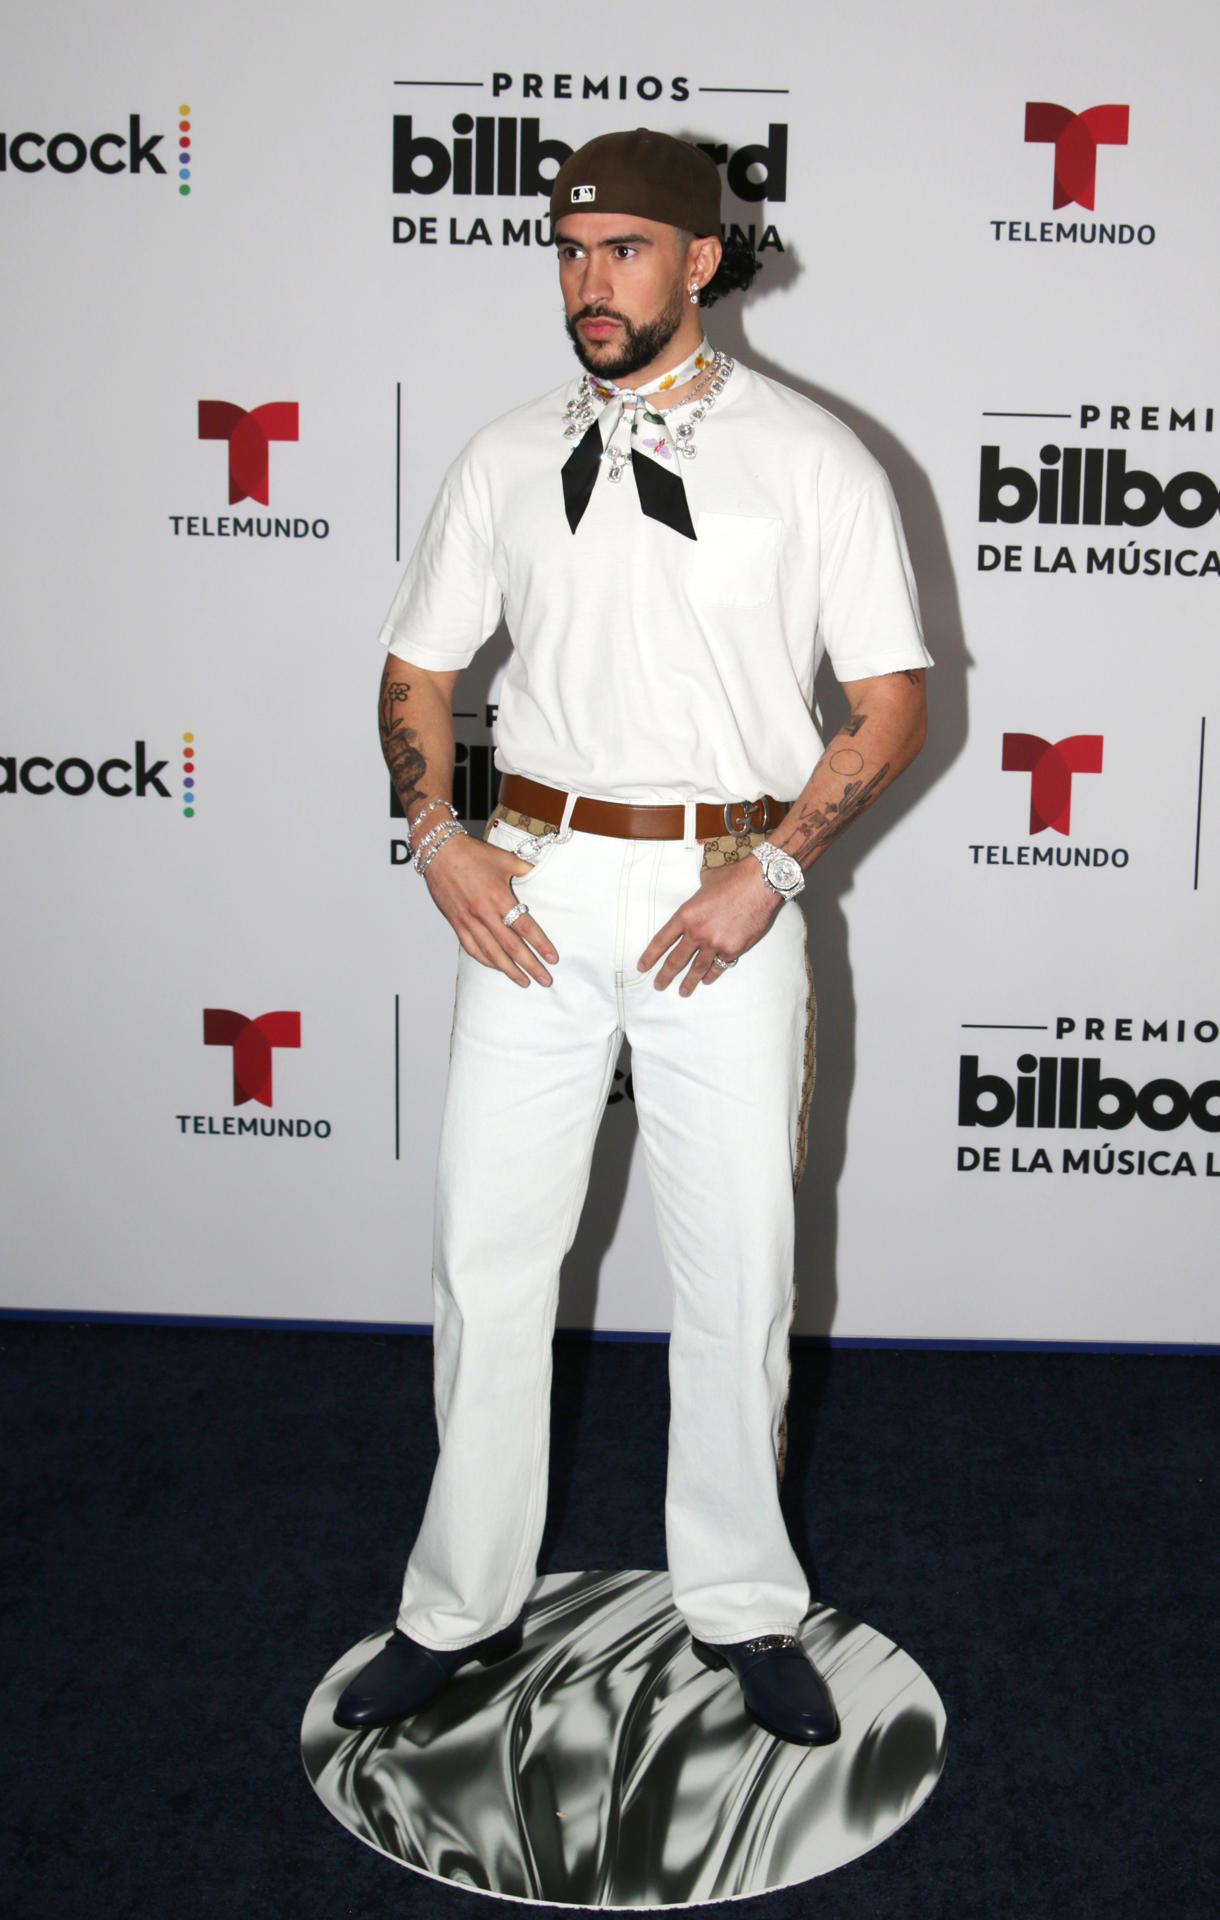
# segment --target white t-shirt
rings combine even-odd
[[[804,787],[822,749],[811,711],[814,677],[824,651],[841,682],[930,665],[921,637],[916,592],[895,503],[884,472],[847,427],[809,400],[738,364],[695,436],[697,456],[680,464],[697,540],[643,516],[630,468],[616,485],[602,469],[575,535],[566,521],[560,473],[574,443],[563,437],[564,412],[578,381],[514,410],[477,433],[448,472],[391,607],[381,639],[398,657],[433,671],[461,670],[504,619],[514,645],[499,697],[496,761],[500,768],[591,797],[642,803],[756,798],[762,791],[789,801]]]

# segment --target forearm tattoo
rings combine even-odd
[[[803,865],[841,833],[876,797],[889,775],[890,767],[887,762],[867,781],[847,781],[840,800],[817,807],[806,807],[797,820],[797,838],[786,848]]]
[[[387,680],[383,682],[379,706],[379,730],[383,754],[405,816],[411,804],[423,796],[427,765],[418,737],[407,725],[404,715],[395,716],[395,710],[407,701],[411,684],[404,680]]]
[[[860,751],[840,743],[856,737],[866,725],[868,717],[862,710],[848,715],[827,750],[822,764],[845,781],[839,799],[818,804],[805,803],[795,823],[796,836],[785,848],[804,866],[870,805],[886,782],[890,769],[889,761],[867,779],[862,778],[866,763]]]

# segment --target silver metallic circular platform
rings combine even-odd
[[[539,1581],[527,1606],[521,1651],[490,1668],[462,1667],[430,1708],[389,1728],[354,1735],[336,1727],[331,1712],[346,1682],[383,1644],[388,1628],[364,1640],[337,1662],[312,1695],[302,1726],[302,1753],[309,1778],[329,1810],[361,1840],[414,1870],[468,1889],[535,1903],[592,1908],[659,1908],[743,1897],[804,1882],[865,1853],[905,1823],[932,1791],[945,1760],[945,1713],[936,1691],[916,1663],[882,1635],[826,1606],[811,1610],[800,1637],[832,1689],[843,1728],[833,1746],[809,1750],[779,1741],[752,1724],[731,1672],[711,1672],[696,1660],[663,1572],[552,1574]]]

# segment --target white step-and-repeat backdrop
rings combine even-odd
[[[550,0],[517,17],[484,0],[427,14],[386,0],[166,7],[12,0],[0,94],[0,206],[4,225],[1,822],[5,852],[5,1303],[9,1308],[389,1323],[429,1321],[430,1191],[452,997],[453,941],[410,869],[375,742],[376,630],[444,467],[477,424],[562,379],[571,365],[548,243],[547,185],[565,152],[600,131],[646,123],[713,144],[727,184],[725,211],[765,262],[751,295],[709,315],[712,338],[846,418],[889,469],[906,518],[934,654],[932,740],[907,780],[820,865],[806,900],[823,1013],[812,1160],[802,1195],[799,1331],[840,1337],[1206,1343],[1220,1336],[1214,1225],[1220,1205],[1220,770],[1214,755],[1220,598],[1220,389],[1215,360],[1218,17],[1195,4],[1061,3],[707,7],[671,14],[628,0],[607,21]],[[567,1324],[660,1331],[669,1313],[623,1061],[564,1301]],[[471,820],[487,815],[500,651],[494,644],[459,689],[459,804]],[[725,1179],[750,1178],[736,1142],[724,1141]]]

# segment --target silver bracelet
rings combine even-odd
[[[437,797],[427,802],[425,806],[416,817],[414,821],[408,820],[407,829],[409,843],[411,836],[418,828],[423,819],[437,807],[448,807],[451,816],[456,817],[456,810],[450,801]]]
[[[442,835],[428,852],[421,863],[417,863],[417,871],[422,875],[449,839],[456,836],[466,836],[468,829],[460,822],[455,819],[446,823],[447,831],[442,830]]]
[[[421,861],[416,861],[416,869],[422,876],[437,854],[450,838],[460,835],[466,835],[468,829],[461,823],[455,819],[445,823],[440,836]]]
[[[453,819],[446,819],[433,828],[421,838],[416,846],[412,858],[419,872],[418,860],[425,848],[449,827],[455,824],[456,814]]]

